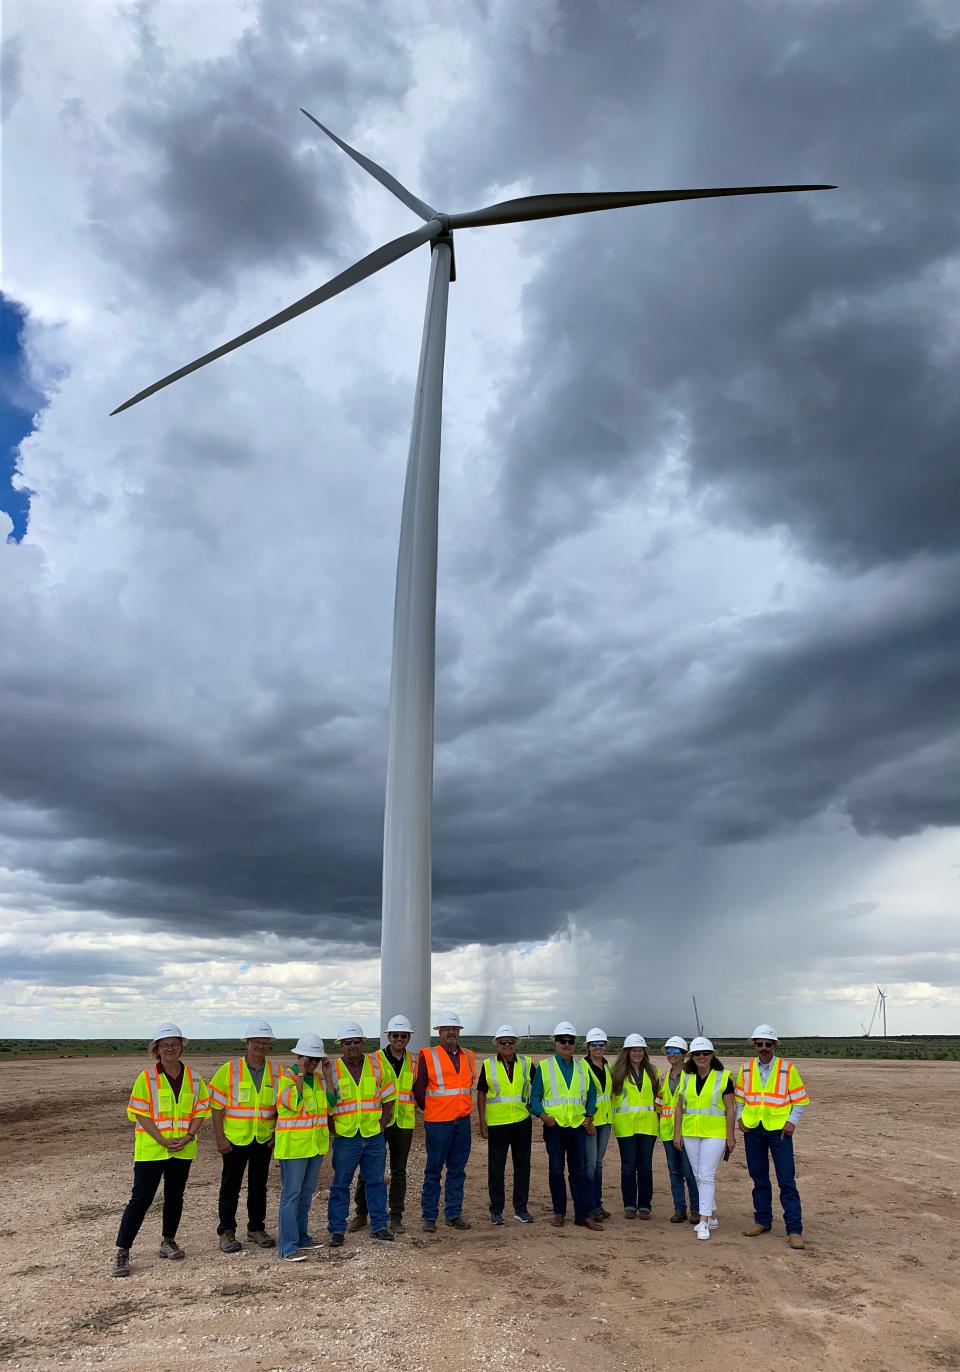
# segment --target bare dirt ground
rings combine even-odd
[[[191,1176],[179,1239],[189,1257],[177,1265],[158,1259],[159,1210],[151,1210],[133,1253],[134,1275],[123,1281],[109,1277],[117,1225],[132,1178],[132,1130],[124,1118],[126,1095],[141,1062],[134,1058],[7,1062],[0,1065],[0,1231],[4,1298],[0,1323],[0,1360],[24,1369],[97,1368],[158,1372],[223,1367],[233,1372],[363,1369],[450,1372],[481,1367],[563,1372],[692,1369],[960,1369],[960,1200],[957,1189],[960,1064],[818,1060],[800,1063],[814,1102],[796,1137],[807,1244],[804,1252],[789,1251],[779,1222],[771,1234],[751,1241],[740,1233],[753,1216],[741,1149],[722,1169],[718,1192],[720,1227],[708,1243],[697,1242],[690,1227],[667,1224],[672,1209],[662,1151],[656,1157],[654,1211],[650,1224],[623,1220],[620,1204],[616,1142],[608,1153],[604,1200],[614,1215],[602,1236],[572,1227],[550,1229],[545,1153],[535,1125],[532,1225],[491,1229],[487,1216],[485,1146],[477,1136],[468,1172],[465,1214],[475,1225],[470,1233],[420,1234],[417,1202],[423,1155],[420,1130],[411,1153],[409,1234],[390,1246],[349,1234],[345,1248],[286,1267],[267,1251],[220,1255],[215,1234],[219,1160],[207,1125]],[[319,1233],[325,1229],[326,1161],[317,1198]],[[278,1177],[271,1169],[271,1223],[275,1227]],[[205,1075],[217,1064],[197,1056],[189,1060]]]

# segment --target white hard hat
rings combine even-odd
[[[714,1051],[714,1045],[709,1039],[703,1036],[697,1036],[690,1042],[690,1050],[692,1054],[698,1051]]]
[[[771,1040],[775,1042],[779,1042],[779,1037],[776,1031],[768,1024],[761,1024],[754,1029],[751,1036],[751,1040],[762,1039]]]
[[[597,1027],[589,1029],[585,1037],[586,1044],[599,1043],[606,1043],[608,1040],[608,1036],[605,1031]]]
[[[408,1018],[401,1014],[392,1016],[387,1025],[387,1032],[401,1032],[412,1033],[412,1026]]]
[[[561,1036],[577,1036],[577,1032],[572,1024],[567,1021],[562,1021],[555,1026],[553,1033],[554,1038]]]
[[[463,1023],[459,1015],[455,1011],[447,1010],[440,1013],[437,1018],[433,1027],[438,1029],[442,1027],[452,1027],[463,1028]]]
[[[171,1022],[165,1022],[159,1026],[149,1045],[149,1049],[152,1051],[160,1040],[167,1038],[175,1038],[184,1039],[181,1029],[175,1024]]]
[[[495,1041],[506,1038],[511,1038],[516,1039],[519,1037],[513,1027],[508,1024],[502,1024],[497,1029],[493,1037]]]
[[[255,1019],[250,1021],[246,1027],[244,1034],[244,1039],[248,1040],[252,1038],[268,1038],[272,1039],[275,1037],[273,1029],[269,1022],[264,1019]]]
[[[623,1045],[624,1049],[637,1048],[647,1048],[646,1039],[641,1035],[637,1033],[630,1033],[625,1037]]]
[[[686,1040],[680,1036],[674,1035],[667,1039],[664,1045],[665,1048],[676,1048],[686,1052],[688,1047]]]
[[[316,1033],[307,1033],[301,1035],[292,1050],[293,1054],[313,1058],[322,1058],[325,1054],[325,1049],[323,1041]]]
[[[345,1039],[354,1038],[358,1038],[362,1039],[365,1037],[362,1027],[358,1022],[351,1021],[341,1023],[338,1030],[337,1036],[337,1040],[341,1042]]]

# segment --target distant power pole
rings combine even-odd
[[[695,995],[692,997],[697,1034],[702,1036],[704,1032],[704,1029],[699,1016]]]

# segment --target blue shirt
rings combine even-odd
[[[543,1099],[544,1095],[543,1064],[541,1063],[534,1074],[530,1105],[531,1114],[540,1117],[544,1114]],[[587,1070],[586,1075],[588,1086],[586,1106],[586,1114],[591,1117],[596,1113],[597,1091],[594,1075]],[[554,1057],[564,1082],[569,1086],[572,1082],[576,1063],[575,1059],[566,1062],[558,1056]]]

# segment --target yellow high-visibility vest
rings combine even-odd
[[[379,1050],[371,1056],[376,1076],[379,1069],[379,1079],[394,1086],[394,1103],[393,1114],[389,1123],[403,1129],[413,1129],[415,1125],[415,1106],[413,1094],[413,1086],[416,1064],[412,1053],[405,1051],[404,1058],[400,1073],[396,1073],[384,1050]]]
[[[171,1158],[193,1160],[198,1152],[196,1139],[191,1140],[183,1149],[173,1152],[157,1143],[138,1122],[147,1117],[166,1137],[179,1138],[187,1134],[193,1121],[210,1115],[209,1093],[203,1079],[184,1063],[179,1097],[175,1097],[167,1077],[156,1064],[140,1073],[132,1089],[127,1108],[127,1118],[135,1124],[135,1161],[164,1161]]]
[[[209,1084],[211,1107],[223,1113],[223,1131],[228,1141],[237,1146],[244,1146],[254,1141],[261,1143],[269,1142],[274,1133],[276,1118],[276,1092],[281,1070],[278,1063],[269,1059],[265,1061],[259,1091],[255,1085],[244,1057],[225,1062],[217,1071]]]
[[[683,1096],[682,1133],[683,1137],[726,1138],[726,1111],[723,1099],[723,1091],[730,1079],[729,1070],[712,1069],[705,1080],[702,1090],[698,1095],[696,1088],[698,1080],[696,1071],[683,1073],[686,1079],[681,1092],[676,1093]]]
[[[382,1102],[392,1100],[392,1087],[385,1082],[381,1091],[371,1060],[371,1055],[364,1055],[360,1081],[356,1082],[350,1071],[339,1058],[335,1060],[333,1073],[340,1098],[331,1111],[336,1135],[348,1138],[353,1137],[359,1132],[365,1138],[374,1136],[379,1132],[382,1114]]]
[[[794,1105],[809,1105],[809,1097],[797,1068],[790,1060],[774,1057],[771,1062],[766,1082],[761,1081],[757,1059],[752,1059],[740,1066],[735,1083],[735,1095],[743,1104],[742,1121],[745,1128],[752,1128],[759,1124],[772,1131],[782,1130]]]
[[[675,1120],[674,1116],[676,1099],[682,1090],[685,1082],[685,1074],[681,1069],[675,1090],[671,1091],[670,1086],[670,1073],[668,1068],[661,1077],[660,1086],[659,1112],[660,1120],[659,1132],[662,1140],[668,1142],[673,1141]]]
[[[530,1090],[530,1059],[517,1054],[512,1067],[512,1072],[496,1057],[487,1059],[484,1065],[488,1090],[486,1096],[485,1117],[487,1125],[494,1126],[524,1121],[529,1115],[528,1105]]]
[[[593,1121],[596,1126],[612,1123],[612,1074],[605,1059],[602,1065],[603,1085],[597,1084],[596,1106]],[[592,1069],[586,1056],[583,1060],[585,1070],[590,1073]],[[596,1083],[596,1077],[594,1073],[594,1080]]]
[[[612,1095],[612,1119],[614,1135],[619,1138],[634,1135],[658,1135],[659,1127],[653,1083],[648,1072],[642,1071],[642,1085],[638,1088],[631,1075],[625,1076],[622,1093]]]
[[[305,1158],[326,1154],[330,1146],[326,1091],[321,1075],[315,1074],[312,1081],[304,1080],[300,1091],[292,1079],[292,1070],[284,1068],[282,1073],[277,1096],[277,1117],[274,1148],[274,1154],[278,1160]]]
[[[571,1082],[568,1086],[559,1070],[556,1058],[552,1056],[540,1063],[538,1069],[540,1073],[543,1087],[543,1111],[554,1119],[559,1126],[577,1128],[585,1121],[589,1087],[585,1070],[580,1060],[574,1060]]]

